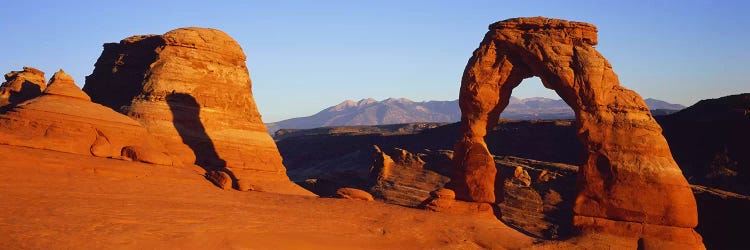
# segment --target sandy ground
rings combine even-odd
[[[255,192],[223,191],[203,179],[198,169],[167,167],[48,151],[0,146],[0,249],[249,249],[515,249],[531,246],[535,240],[508,227],[492,216],[469,216],[432,212],[375,202],[318,198]]]

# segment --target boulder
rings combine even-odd
[[[339,198],[346,199],[361,200],[370,201],[374,201],[374,200],[373,196],[369,193],[365,191],[353,188],[341,188],[336,191],[336,197]]]
[[[13,71],[4,75],[6,81],[0,85],[0,109],[5,106],[17,104],[36,97],[42,94],[46,87],[46,80],[43,72],[37,69],[30,67],[23,67],[23,71]]]
[[[225,33],[215,29],[190,27],[173,30],[161,35],[143,35],[128,37],[117,43],[106,44],[92,74],[87,77],[84,91],[90,95],[93,101],[107,106],[139,121],[148,131],[165,144],[169,152],[185,164],[198,165],[207,171],[216,170],[228,171],[241,183],[271,192],[308,195],[313,195],[291,182],[287,176],[281,157],[273,140],[267,132],[253,98],[245,54],[237,42]]]
[[[6,131],[0,134],[0,144],[50,150],[101,157],[116,158],[121,158],[122,151],[126,151],[128,147],[140,148],[142,152],[150,152],[155,157],[137,157],[131,159],[152,163],[166,165],[172,165],[172,161],[163,145],[152,137],[137,121],[103,106],[90,102],[88,96],[76,86],[72,78],[60,69],[51,79],[48,86],[41,96],[16,105],[5,113],[0,115],[0,130]]]
[[[517,183],[527,187],[531,185],[531,178],[528,172],[521,167],[522,166],[517,166],[514,171],[513,177],[512,180]]]
[[[448,189],[444,188],[440,188],[430,193],[430,198],[428,199],[423,207],[424,209],[432,211],[440,212],[449,210],[455,202],[455,194],[453,190]]]
[[[450,186],[456,193],[457,199],[489,203],[503,199],[503,176],[498,174],[484,140],[487,131],[495,127],[502,111],[508,105],[512,89],[519,85],[523,79],[538,76],[546,88],[553,89],[575,111],[579,138],[584,145],[585,156],[577,181],[578,192],[573,208],[575,216],[573,222],[581,234],[612,234],[626,237],[634,242],[656,242],[647,246],[686,249],[703,249],[702,241],[693,230],[698,221],[696,202],[689,185],[673,158],[660,126],[651,114],[645,102],[637,93],[621,86],[612,66],[594,47],[597,43],[597,28],[592,24],[540,17],[509,19],[492,24],[480,45],[468,62],[463,75],[458,101],[462,112],[461,135],[455,147],[454,166]]]

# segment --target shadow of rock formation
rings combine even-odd
[[[206,132],[205,128],[200,119],[200,106],[193,96],[183,93],[173,93],[166,96],[167,103],[173,116],[173,124],[182,139],[183,143],[189,146],[194,153],[196,158],[194,163],[204,169],[207,173],[211,171],[222,171],[227,173],[231,178],[233,183],[237,183],[237,179],[231,171],[226,168],[226,161],[220,158],[216,150],[213,142]]]

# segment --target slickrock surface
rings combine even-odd
[[[585,158],[577,180],[579,189],[574,206],[574,223],[583,235],[609,234],[626,238],[623,244],[643,247],[647,249],[704,249],[701,237],[693,230],[698,221],[696,202],[689,185],[673,158],[659,126],[651,115],[646,104],[638,94],[621,86],[612,66],[594,47],[597,43],[597,28],[591,24],[538,17],[509,19],[492,24],[489,31],[468,63],[463,76],[459,100],[462,113],[461,137],[455,147],[455,164],[450,187],[455,190],[457,199],[492,203],[502,196],[502,175],[497,174],[494,161],[483,138],[496,124],[501,112],[508,104],[512,89],[519,85],[523,79],[538,75],[547,88],[554,89],[576,113],[578,136],[584,145]]]
[[[0,173],[0,245],[0,249],[309,249],[517,249],[533,245],[535,240],[506,226],[499,221],[481,217],[439,213],[374,202],[359,202],[258,192],[227,192],[215,187],[198,174],[200,170],[153,165],[50,151],[0,145]]]
[[[172,165],[172,161],[163,145],[152,138],[138,122],[108,108],[91,102],[88,96],[75,85],[72,78],[60,69],[50,80],[49,85],[41,96],[17,105],[7,112],[0,115],[0,130],[4,131],[0,136],[0,144],[52,150],[83,155],[114,158],[122,158],[123,153],[133,155],[141,155],[136,159],[128,159],[157,164]]]
[[[23,71],[13,71],[4,75],[6,81],[0,85],[0,108],[8,105],[17,104],[35,97],[39,96],[46,87],[46,80],[43,72],[37,69],[30,67],[23,67]]]
[[[251,92],[251,82],[245,61],[246,57],[238,43],[222,31],[205,28],[180,28],[161,35],[149,35],[129,37],[117,43],[106,44],[92,75],[88,76],[84,89],[93,100],[120,111],[137,120],[166,145],[168,151],[186,164],[196,164],[207,171],[222,170],[233,176],[236,186],[242,189],[263,190],[273,192],[312,195],[290,182],[286,175],[282,159],[272,138],[267,134]]]
[[[374,199],[372,195],[366,191],[354,188],[341,188],[336,191],[336,195],[338,198],[355,200],[374,201]]]

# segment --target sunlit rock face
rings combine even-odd
[[[0,86],[0,111],[3,107],[10,108],[6,106],[20,103],[38,96],[41,95],[46,87],[46,81],[44,72],[31,67],[23,67],[23,71],[12,71],[4,75],[5,81]]]
[[[697,211],[695,199],[686,180],[672,157],[667,143],[643,99],[636,93],[619,85],[619,81],[610,64],[594,47],[597,43],[597,28],[591,24],[539,17],[510,19],[492,24],[480,45],[469,60],[463,75],[459,101],[462,112],[461,137],[455,147],[454,167],[450,187],[455,191],[457,199],[482,202],[493,202],[502,199],[502,176],[498,175],[493,160],[484,141],[487,131],[496,125],[501,112],[508,104],[512,89],[519,85],[523,79],[538,75],[546,87],[554,90],[575,111],[578,137],[584,145],[585,157],[577,179],[577,193],[573,208],[575,216],[573,223],[581,235],[610,234],[627,238],[631,245],[654,249],[674,248],[679,249],[703,248],[701,237],[693,229],[697,224]]]
[[[168,150],[185,164],[196,164],[207,171],[220,170],[227,172],[232,178],[234,187],[241,190],[262,190],[281,193],[310,194],[289,181],[281,157],[273,140],[267,133],[252,95],[250,77],[245,63],[246,57],[238,43],[224,32],[207,28],[180,28],[161,35],[147,35],[133,36],[116,43],[106,44],[93,73],[88,77],[84,89],[93,100],[120,111],[137,120],[165,144]]]
[[[91,102],[88,96],[76,86],[71,76],[61,70],[54,74],[42,95],[36,98],[18,104],[5,113],[0,115],[0,130],[4,131],[0,136],[0,144],[58,151],[62,152],[101,157],[126,159],[164,165],[172,165],[172,161],[163,145],[150,136],[146,130],[136,121],[122,114],[116,112],[104,106]],[[130,157],[124,158],[122,152],[127,152]]]

